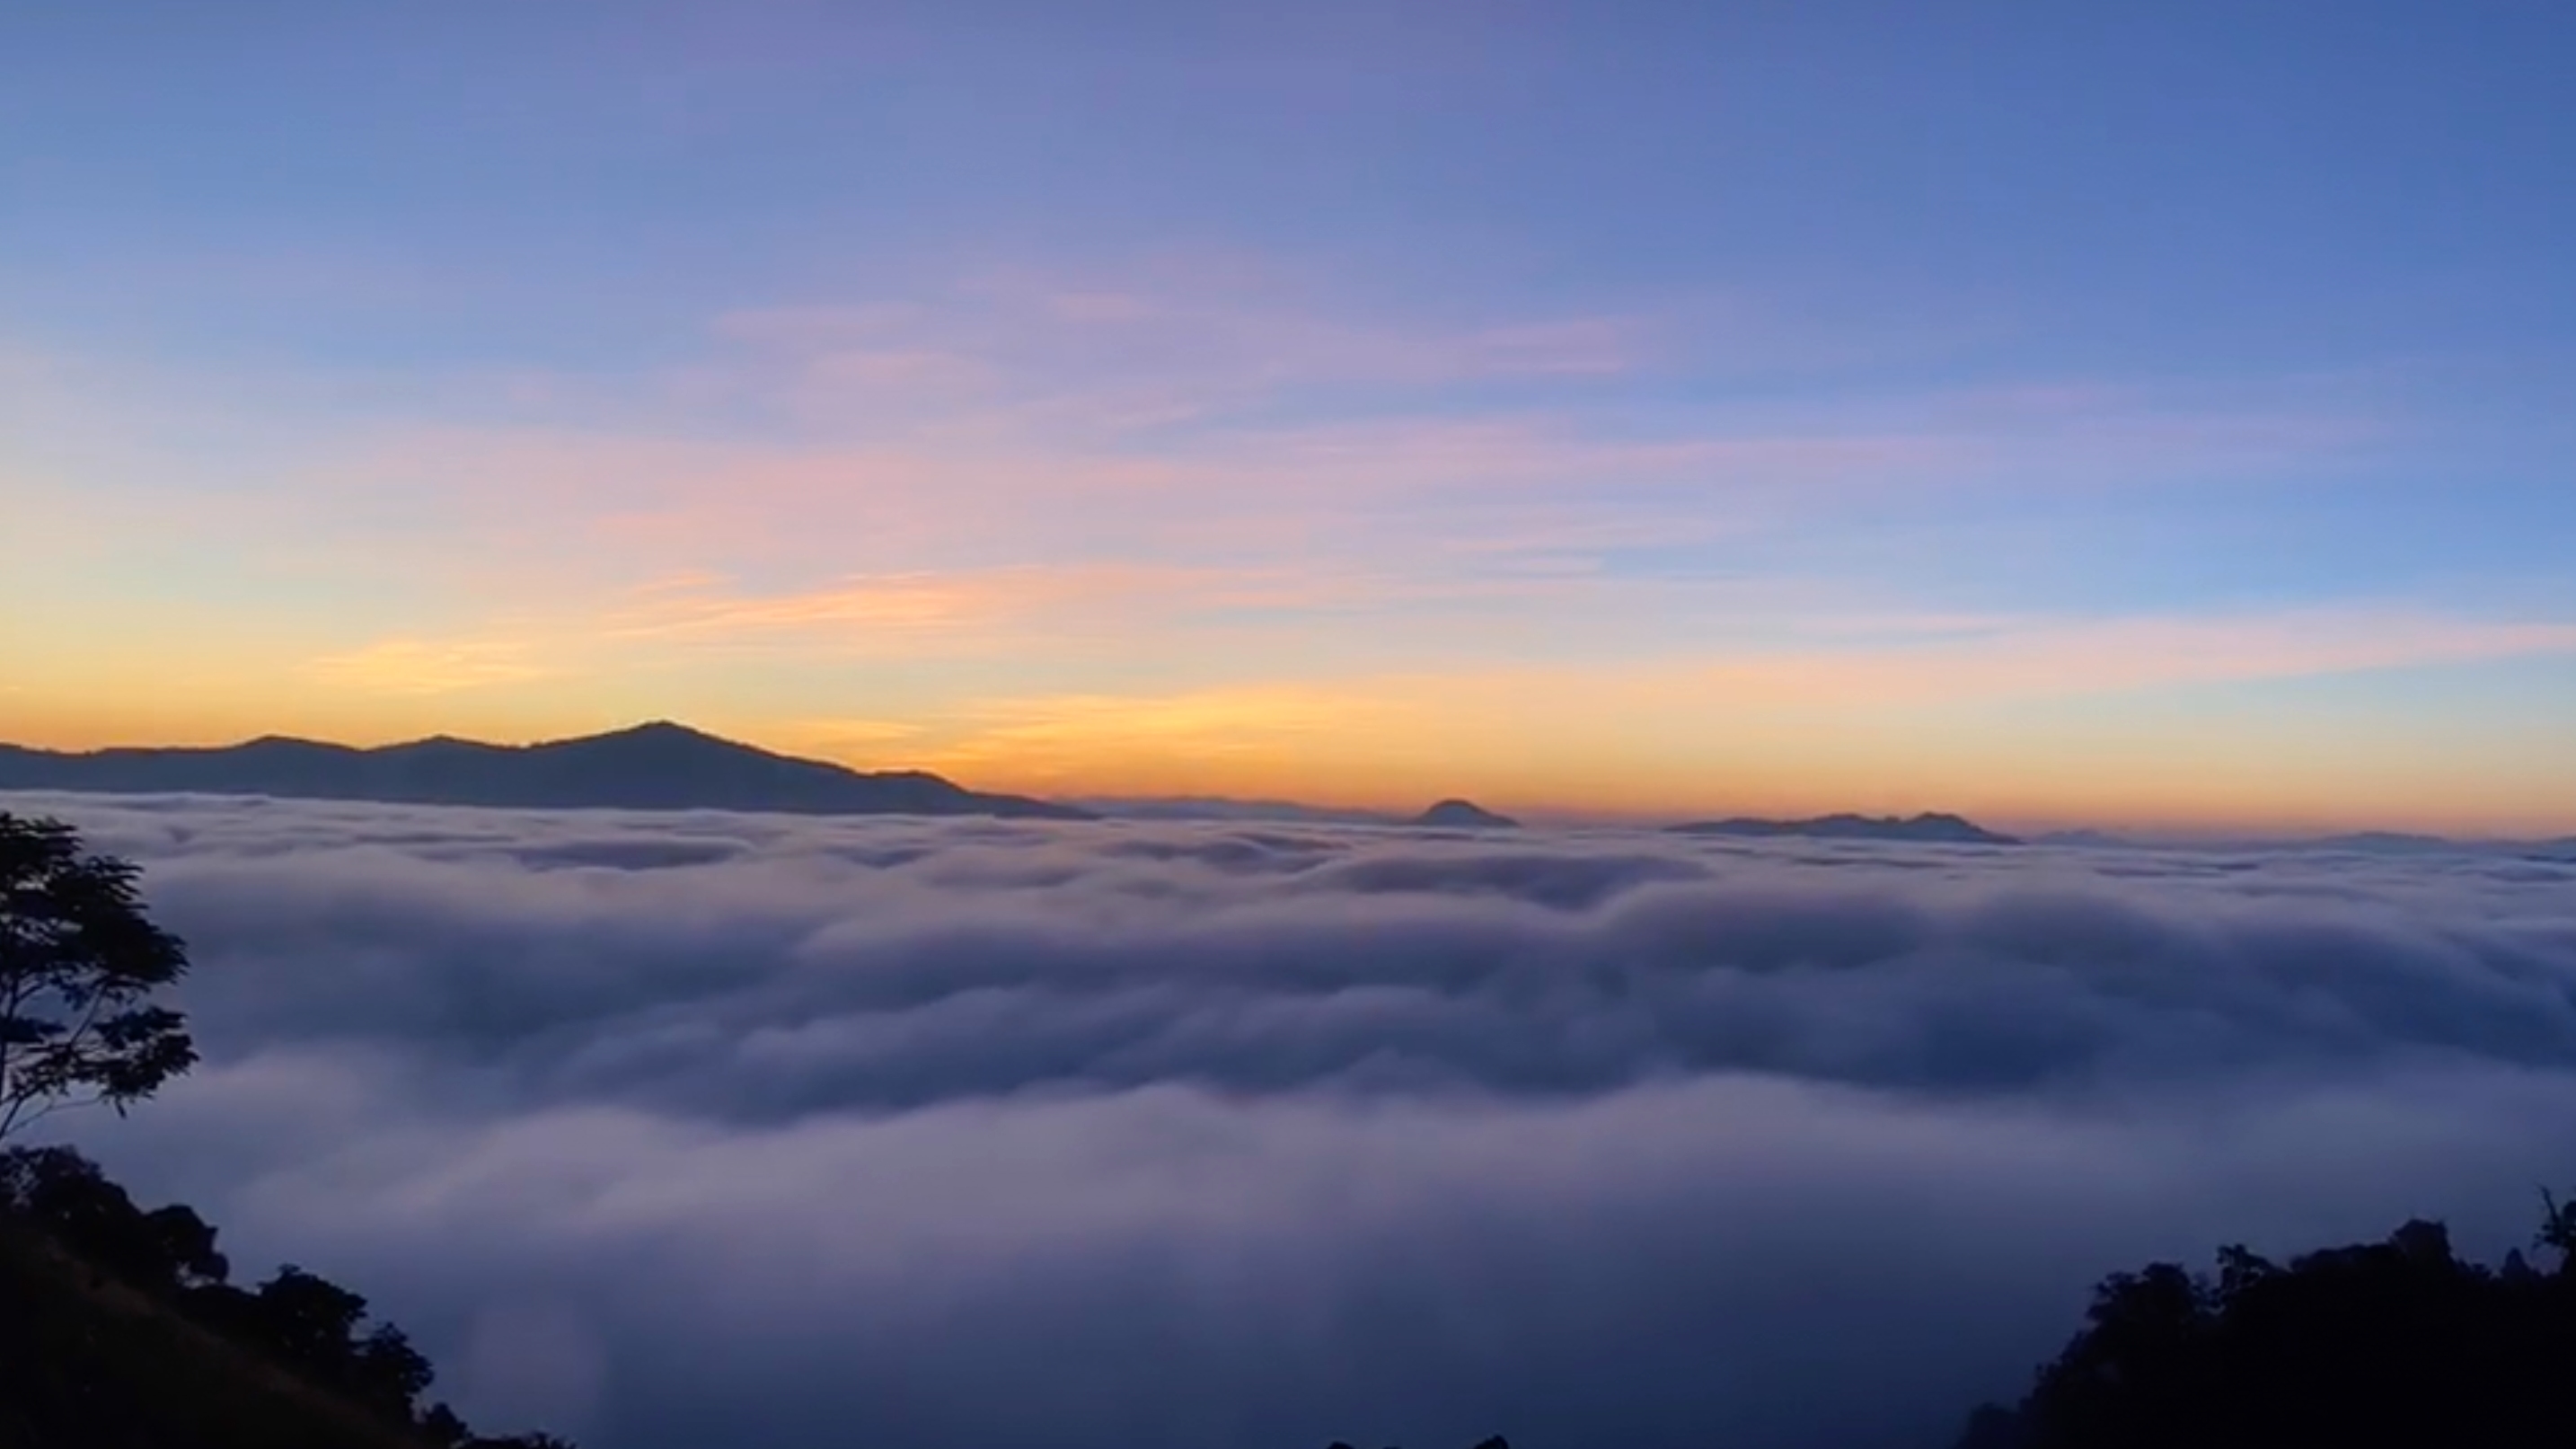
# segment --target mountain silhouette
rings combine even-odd
[[[1691,835],[1772,838],[1790,837],[1832,839],[2001,845],[2021,844],[2017,838],[1989,831],[1953,814],[1925,813],[1908,818],[1865,816],[1845,813],[1800,820],[1740,818],[1690,823],[1668,827],[1674,832]]]
[[[1520,827],[1517,820],[1486,810],[1466,800],[1452,798],[1435,803],[1408,823],[1421,827],[1488,829],[1510,829]]]
[[[369,749],[272,736],[220,748],[120,748],[69,754],[0,745],[0,790],[48,790],[105,793],[186,793],[520,808],[716,809],[811,814],[975,815],[1065,819],[1090,818],[1087,812],[1030,798],[970,791],[936,775],[915,771],[867,773],[824,762],[783,756],[666,721],[605,734],[524,746],[498,745],[444,737]]]

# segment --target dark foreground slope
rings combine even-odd
[[[669,723],[653,723],[609,734],[526,746],[508,746],[445,738],[367,749],[278,737],[207,749],[117,749],[72,754],[0,746],[0,789],[122,793],[191,793],[513,808],[715,809],[816,814],[978,815],[1037,818],[1085,818],[1082,811],[1030,798],[970,791],[936,775],[916,771],[863,773],[825,762],[783,756]]]
[[[368,1322],[364,1298],[291,1266],[255,1288],[235,1287],[211,1228],[184,1206],[144,1211],[76,1153],[45,1149],[0,1154],[0,1449],[571,1449],[546,1435],[478,1438],[452,1413],[423,1399],[434,1373],[396,1327]]]
[[[0,1449],[430,1449],[427,1441],[324,1393],[65,1254],[59,1247],[22,1229],[0,1225]]]

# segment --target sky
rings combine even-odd
[[[546,1427],[592,1449],[898,1444],[923,1449],[1461,1449],[1496,1433],[1524,1449],[1939,1449],[1979,1400],[2016,1397],[2081,1324],[2093,1284],[2160,1259],[2207,1269],[2222,1243],[2281,1258],[2439,1218],[2475,1262],[2530,1248],[2542,1200],[2576,1173],[2576,852],[1958,848],[1693,839],[1647,830],[1447,832],[1377,828],[448,810],[349,803],[34,796],[13,800],[140,864],[156,918],[188,940],[195,967],[176,990],[205,1061],[135,1113],[52,1116],[139,1198],[197,1206],[245,1284],[291,1261],[362,1292],[439,1366],[434,1390],[487,1432]]]
[[[1053,795],[1220,793],[1415,807],[1441,794],[1560,816],[1951,808],[2002,822],[2576,831],[2576,247],[2574,14],[2543,4],[1545,4],[336,4],[34,3],[0,20],[0,739],[54,746],[227,741],[276,731],[372,744],[439,733],[529,741],[668,716],[779,749]]]

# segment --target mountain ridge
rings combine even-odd
[[[1920,842],[1953,844],[2022,845],[2020,838],[1988,830],[1954,814],[1927,812],[1908,817],[1872,817],[1846,812],[1804,819],[1778,820],[1743,817],[1687,823],[1666,827],[1672,833],[1701,836],[1733,836],[1757,838],[1806,838]]]
[[[180,793],[504,808],[723,809],[818,815],[863,814],[978,815],[1007,818],[1088,819],[1087,810],[1026,797],[973,791],[924,770],[862,772],[832,763],[780,754],[660,719],[611,732],[512,746],[440,736],[383,746],[361,747],[275,735],[212,747],[117,747],[85,752],[56,752],[0,743],[0,789],[109,793]]]

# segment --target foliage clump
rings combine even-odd
[[[2236,1245],[2219,1251],[2213,1273],[2195,1274],[2172,1262],[2112,1276],[2098,1287],[2083,1330],[2046,1366],[2020,1406],[1979,1409],[1957,1449],[2272,1449],[2285,1445],[2474,1445],[2487,1449],[2576,1445],[2576,1397],[2566,1391],[2567,1352],[2576,1339],[2576,1212],[2544,1192],[2538,1247],[2558,1260],[2543,1272],[2516,1250],[2494,1269],[2458,1258],[2441,1223],[2411,1221],[2383,1242],[2315,1251],[2279,1265]]]
[[[180,978],[189,965],[182,941],[153,923],[142,907],[134,864],[85,850],[77,833],[64,823],[0,813],[0,1141],[63,1107],[102,1103],[122,1112],[195,1064],[197,1051],[179,1013],[151,999]]]

